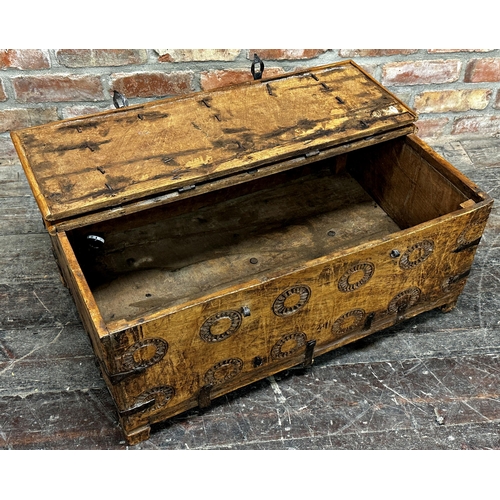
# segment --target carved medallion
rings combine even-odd
[[[365,311],[361,309],[356,309],[348,312],[339,317],[333,324],[332,328],[332,332],[335,337],[342,336],[347,334],[353,331],[362,326],[365,316]]]
[[[418,287],[412,287],[408,289],[401,292],[392,298],[388,306],[388,313],[396,313],[400,314],[405,312],[409,308],[413,306],[420,299],[421,291]]]
[[[356,265],[350,268],[340,279],[338,283],[338,289],[342,292],[350,292],[358,289],[369,281],[374,273],[375,267],[373,263],[364,262]]]
[[[206,383],[214,386],[222,383],[233,378],[239,374],[243,367],[243,361],[238,358],[231,358],[220,362],[215,365],[207,371],[204,377]]]
[[[434,244],[432,240],[424,240],[414,244],[414,245],[407,249],[405,253],[402,256],[399,262],[399,266],[405,270],[410,269],[420,264],[429,258],[432,253],[434,249]]]
[[[271,351],[271,356],[274,360],[278,359],[285,358],[294,354],[302,349],[306,344],[307,338],[305,334],[300,332],[296,332],[285,335],[274,345]]]
[[[311,289],[305,285],[297,285],[287,289],[278,296],[274,302],[272,308],[274,313],[278,316],[288,316],[297,312],[307,304],[311,294]]]
[[[230,310],[228,311],[223,311],[209,317],[202,325],[200,331],[200,338],[206,342],[218,342],[226,339],[233,335],[239,328],[241,324],[242,318],[241,314],[238,311]]]
[[[152,338],[139,341],[128,348],[122,356],[122,369],[127,371],[142,368],[148,367],[160,361],[165,355],[168,349],[168,344],[165,340],[157,338]]]
[[[136,399],[133,406],[136,407],[143,405],[154,399],[155,403],[151,406],[149,406],[143,411],[151,411],[159,409],[167,405],[175,394],[174,388],[170,386],[158,386],[160,387],[155,387],[141,393]]]

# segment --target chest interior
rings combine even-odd
[[[474,194],[464,186],[462,191],[423,157],[416,144],[404,137],[306,165],[302,167],[193,197],[145,211],[68,231],[68,237],[103,317],[112,331],[114,322],[132,322],[158,310],[182,304],[254,280],[262,282],[306,267],[316,260],[377,240],[460,209],[462,204]]]

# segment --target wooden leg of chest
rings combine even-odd
[[[458,297],[456,299],[443,305],[439,308],[441,312],[446,313],[448,313],[455,309],[456,305],[457,305]]]
[[[149,439],[150,435],[151,428],[148,424],[148,426],[141,427],[129,432],[123,430],[128,445],[136,445],[140,443]]]

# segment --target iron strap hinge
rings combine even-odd
[[[313,360],[314,351],[316,344],[316,340],[311,340],[306,343],[306,348],[305,352],[304,361],[302,364],[302,368],[307,368],[313,365],[314,359]]]
[[[313,150],[306,153],[305,152],[305,157],[307,158],[315,156],[319,154],[321,152],[318,150]]]
[[[187,185],[189,186],[184,186],[178,189],[179,194],[180,193],[183,193],[188,191],[193,190],[196,188],[196,185]]]
[[[127,409],[118,412],[121,418],[122,417],[127,417],[132,415],[136,413],[144,411],[150,408],[155,404],[156,401],[153,397],[153,399]]]
[[[125,372],[121,372],[112,374],[106,373],[107,376],[112,384],[115,385],[119,383],[128,377],[142,373],[146,370],[146,367],[138,367],[131,370]]]

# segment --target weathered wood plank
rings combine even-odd
[[[430,427],[424,430],[406,429],[386,430],[371,432],[353,432],[349,434],[337,434],[322,436],[310,436],[303,438],[276,439],[265,442],[239,443],[222,447],[216,447],[212,449],[263,450],[391,450],[395,451],[404,450],[498,450],[500,446],[498,439],[498,421],[488,423],[472,424],[465,426],[456,426],[450,433],[450,428]],[[452,466],[443,468],[453,470]],[[153,445],[151,447],[145,449],[156,449]]]
[[[19,283],[0,283],[0,299],[2,306],[2,311],[0,315],[0,327],[36,328],[58,324],[64,325],[80,323],[72,298],[67,289],[63,287],[57,275],[53,274],[50,279],[39,281],[26,280]]]
[[[273,164],[299,155],[403,127],[415,121],[415,114],[353,63],[346,62],[279,77],[269,82],[263,81],[170,99],[14,132],[12,136],[43,214],[49,220],[54,221],[174,189],[225,176],[266,164]]]
[[[125,448],[119,444],[121,440],[120,429],[116,426],[112,406],[105,388],[58,392],[47,392],[21,397],[0,397],[0,449],[30,450],[35,449],[114,449]]]
[[[32,196],[27,197],[0,197],[0,234],[7,235],[37,233],[45,233],[46,230],[39,212],[38,208],[34,202]]]
[[[49,234],[45,232],[38,234],[3,234],[1,239],[0,266],[0,282],[9,286],[13,283],[26,282],[32,283],[47,280],[58,281],[57,266],[52,253]]]
[[[91,357],[92,351],[90,343],[81,324],[62,324],[55,321],[50,326],[34,325],[23,327],[12,326],[1,330],[0,342],[1,362],[14,366],[21,362],[26,363],[31,362],[35,364],[45,361],[71,359],[72,355],[77,358]],[[55,380],[57,373],[51,374],[48,371],[47,375],[52,375]],[[59,377],[62,381],[64,377]],[[4,390],[9,389],[5,386]]]
[[[69,353],[63,354],[47,354],[43,358],[43,352],[47,353],[48,349],[60,340],[56,337],[65,331],[61,330],[52,333],[55,340],[38,350],[35,348],[23,357],[5,362],[0,362],[0,378],[5,384],[0,391],[0,396],[19,396],[24,397],[31,394],[47,394],[51,392],[85,390],[89,388],[104,388],[105,384],[99,376],[99,371],[94,362],[94,357],[89,346],[83,350],[76,347],[74,356]],[[43,375],[50,373],[50,377]]]
[[[499,383],[498,356],[479,355],[448,358],[417,358],[400,361],[333,365],[320,363],[302,375],[286,374],[260,382],[214,402],[213,408],[202,413],[194,412],[173,418],[170,422],[158,425],[150,440],[136,447],[140,449],[440,449],[500,449],[500,438],[498,434],[500,398],[498,392]],[[23,397],[0,397],[0,447],[6,449],[123,448],[112,405],[104,389],[93,388],[86,390],[32,394]]]
[[[336,366],[320,361],[308,372],[299,376],[289,374],[275,377],[225,398],[212,409],[201,414],[191,413],[187,416],[176,417],[169,423],[159,425],[159,436],[153,433],[149,443],[140,444],[137,448],[242,449],[336,449],[364,447],[368,449],[455,449],[480,447],[500,449],[500,437],[495,430],[500,422],[500,410],[498,355],[479,355],[470,357],[434,358],[416,358],[396,361],[353,364],[346,362]],[[475,433],[475,429],[487,430],[486,435],[481,438]],[[414,433],[413,438],[405,444],[402,437]],[[168,443],[161,439],[166,435],[170,436]]]
[[[0,234],[4,235],[11,234],[42,233],[46,231],[42,218],[29,186],[25,175],[19,163],[5,162],[0,162]]]

